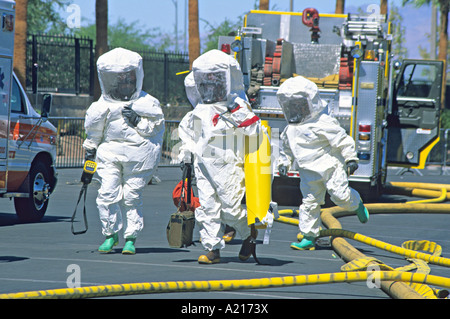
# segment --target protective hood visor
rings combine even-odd
[[[312,104],[311,100],[307,97],[298,95],[286,101],[282,105],[282,109],[286,119],[290,123],[294,124],[298,123],[302,123],[310,119],[312,116],[311,108],[312,110]]]
[[[189,101],[194,108],[195,108],[198,103],[202,103],[194,80],[194,76],[193,72],[190,72],[186,77],[184,81],[186,95]]]
[[[123,72],[99,71],[99,75],[101,79],[103,86],[104,94],[110,97],[115,100],[120,101],[128,101],[132,99],[136,91],[137,93],[137,81],[136,70],[129,70],[131,71]]]
[[[208,72],[194,71],[194,77],[197,90],[200,96],[201,102],[205,104],[210,104],[223,101],[227,101],[228,90],[227,85],[227,79],[226,72],[224,71]]]
[[[100,56],[97,61],[97,65],[98,75],[103,97],[105,100],[113,102],[119,102],[133,100],[139,98],[142,88],[144,75],[142,62],[142,58],[138,53],[122,48],[116,48]]]

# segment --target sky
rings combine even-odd
[[[186,5],[189,0],[108,0],[108,15],[109,23],[114,23],[121,17],[131,22],[138,21],[138,25],[146,29],[157,27],[166,32],[175,32],[175,21],[178,21],[177,26],[179,35],[179,51],[184,51],[185,44],[183,34],[187,26],[187,17]],[[207,24],[202,19],[207,21],[214,26],[217,26],[227,18],[232,21],[236,21],[246,13],[254,8],[256,0],[199,0],[200,34],[206,34]],[[406,35],[409,51],[409,58],[419,58],[417,48],[419,44],[426,45],[425,33],[430,32],[431,11],[429,7],[423,7],[419,9],[410,6],[404,10],[404,24],[407,28]],[[293,0],[293,10],[299,12],[308,7],[314,7],[321,13],[334,13],[336,0],[316,0],[312,1],[300,0]],[[95,22],[95,0],[72,0],[73,4],[77,5],[81,26]],[[346,12],[356,12],[358,7],[367,8],[372,4],[379,4],[378,0],[345,0]],[[290,11],[290,0],[270,0],[270,7],[280,11]],[[68,19],[75,13],[74,8],[67,8],[60,15]],[[389,5],[393,4],[400,8],[402,0],[389,0]]]

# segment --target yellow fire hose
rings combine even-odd
[[[230,280],[192,281],[153,282],[109,285],[62,289],[44,290],[18,293],[2,294],[0,298],[5,299],[61,299],[88,298],[137,294],[210,291],[218,291],[252,289],[298,286],[319,284],[359,282],[364,281],[389,280],[405,282],[423,283],[450,288],[450,278],[415,273],[411,273],[396,271],[377,271],[373,272],[361,271],[359,272],[348,272],[328,273],[313,275],[305,275],[252,279]]]
[[[430,197],[431,199],[419,201],[414,201],[413,203],[440,202],[442,202],[446,200],[450,200],[450,185],[442,184],[415,183],[400,182],[392,182],[385,187],[385,193],[390,194],[397,194],[409,196],[414,197]]]
[[[415,258],[420,253],[405,251],[398,247],[380,242],[361,235],[357,236],[352,236],[341,229],[341,225],[336,218],[353,215],[353,212],[348,212],[338,207],[323,209],[321,216],[323,224],[329,229],[323,231],[324,236],[332,229],[337,229],[343,235],[348,235],[354,239],[356,238],[367,244],[372,244],[381,249],[385,249],[405,255],[409,253]],[[365,204],[371,214],[384,213],[417,213],[446,214],[450,213],[450,205],[446,204],[421,204],[408,202],[400,204]],[[412,196],[434,197],[437,196],[441,197],[440,192],[433,192],[428,190],[446,189],[450,189],[450,185],[417,183],[392,183],[388,186],[393,194],[402,194]],[[381,286],[382,290],[392,297],[404,299],[419,298],[424,298],[418,291],[409,285],[399,282],[382,281]],[[352,246],[344,239],[340,237],[334,237],[332,240],[332,247],[344,260],[349,261],[368,258]],[[298,225],[298,220],[281,216],[277,221]],[[298,211],[288,210],[278,212],[282,215],[294,215]],[[421,256],[427,259],[434,261],[438,257],[432,256]],[[448,259],[440,260],[444,265],[448,265]],[[394,187],[399,192],[394,192]],[[431,296],[424,296],[428,298]]]
[[[332,236],[339,237],[345,237],[381,249],[410,258],[415,258],[423,260],[430,263],[446,267],[450,267],[450,259],[448,258],[438,257],[428,254],[418,252],[414,250],[407,249],[393,245],[350,231],[337,228],[330,228],[332,229],[320,230],[320,237]],[[385,206],[383,210],[383,204],[366,204],[366,206],[370,212],[372,214],[389,212]],[[428,213],[433,213],[437,212],[450,214],[450,205],[445,204],[433,208],[428,206]],[[298,225],[298,220],[281,216],[276,220],[295,225]],[[326,209],[322,214],[322,221],[326,216]],[[340,211],[345,212],[343,209],[338,208],[334,211]],[[389,204],[389,206],[395,205],[399,205],[403,206],[405,204]],[[381,206],[382,210],[379,211],[376,207]],[[280,214],[283,214],[281,210]]]
[[[431,275],[427,273],[413,273],[402,271],[355,271],[293,276],[252,279],[230,280],[193,281],[150,282],[83,287],[0,294],[0,299],[51,298],[63,299],[76,298],[88,298],[137,294],[206,291],[216,291],[269,288],[333,283],[371,281],[378,280],[382,289],[394,298],[424,298],[410,284],[433,285],[445,288],[450,288],[450,278]],[[409,245],[404,248],[393,245],[353,232],[343,230],[337,218],[355,214],[336,207],[322,210],[322,221],[327,228],[321,231],[321,236],[333,236],[332,247],[344,260],[350,261],[366,257],[342,238],[344,237],[351,239],[410,258],[414,258],[446,267],[450,267],[450,259],[419,252],[410,248],[418,249]],[[371,214],[382,213],[429,213],[446,214],[450,213],[450,204],[417,204],[412,203],[396,204],[366,204]],[[414,185],[391,185],[397,189],[410,188],[415,197],[422,190],[416,191]],[[298,225],[298,221],[281,215],[277,221]],[[442,197],[443,194],[429,193],[430,186],[426,184],[425,197]],[[280,215],[295,214],[293,210],[280,211]],[[432,245],[426,249],[435,251],[440,250]],[[379,265],[372,260],[367,261],[366,267],[372,264]],[[446,185],[437,189],[448,190],[450,186]],[[420,244],[418,248],[423,250],[425,246]],[[413,267],[401,267],[409,270]]]

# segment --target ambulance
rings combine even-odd
[[[57,173],[55,168],[56,152],[56,128],[47,120],[52,100],[52,95],[44,95],[42,107],[40,113],[36,112],[26,95],[24,90],[13,71],[15,12],[15,1],[0,0],[0,16],[1,22],[0,29],[0,197],[14,199],[14,206],[19,220],[23,222],[36,222],[41,220],[47,209],[50,195],[53,191],[57,183]]]
[[[350,184],[359,191],[364,201],[374,201],[383,193],[388,166],[398,166],[404,169],[423,169],[428,155],[439,140],[439,126],[445,65],[443,61],[433,60],[411,60],[395,61],[392,52],[393,33],[385,15],[375,14],[323,14],[312,8],[307,8],[302,12],[284,12],[257,10],[250,11],[244,18],[244,24],[236,36],[223,36],[219,38],[219,49],[235,56],[243,71],[246,91],[255,113],[269,122],[272,132],[272,153],[276,155],[279,145],[278,136],[287,124],[276,96],[280,84],[289,77],[301,75],[318,84],[321,98],[327,101],[329,114],[337,119],[341,125],[355,141],[360,166],[349,178]],[[293,167],[288,179],[280,178],[275,167],[272,190],[274,200],[280,204],[297,205],[300,201],[298,172]]]

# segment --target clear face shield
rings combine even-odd
[[[227,81],[226,72],[222,71],[216,72],[206,72],[194,71],[194,77],[197,89],[203,104],[210,104],[227,100],[227,96],[228,92],[227,87]]]
[[[133,94],[137,91],[137,85],[136,70],[133,70],[125,72],[110,72],[100,71],[100,76],[102,81],[104,93],[103,94],[107,95],[113,99],[119,101],[128,101],[133,98]]]
[[[312,103],[310,99],[302,96],[298,96],[294,98],[284,102],[282,105],[283,112],[288,123],[292,124],[296,124],[304,122],[312,117],[311,111],[312,107]]]

